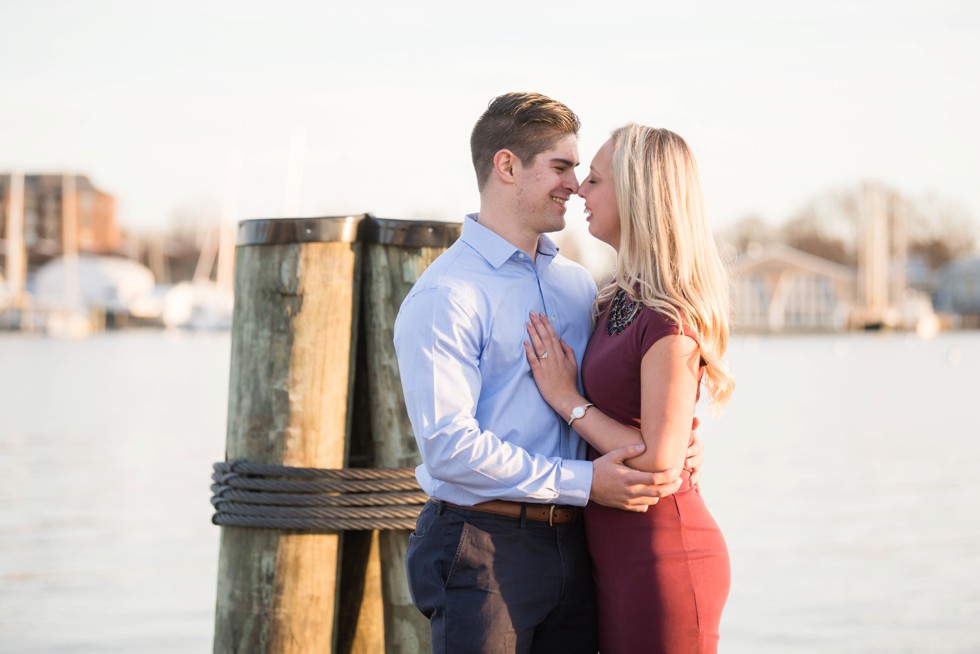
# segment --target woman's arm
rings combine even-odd
[[[573,408],[589,403],[578,390],[578,373],[575,353],[563,340],[559,339],[547,318],[532,313],[527,327],[530,341],[524,344],[528,361],[537,386],[546,402],[567,421]],[[643,439],[639,430],[625,425],[605,415],[598,408],[589,407],[583,417],[575,420],[573,426],[577,433],[602,454],[633,443],[642,443]]]
[[[593,407],[588,408],[584,416],[574,421],[574,430],[602,454],[631,443],[642,442],[647,446],[644,453],[627,461],[631,467],[649,471],[674,470],[678,472],[685,466],[685,457],[691,457],[686,466],[695,474],[703,458],[702,449],[695,435],[696,422],[692,424],[698,381],[699,352],[696,342],[685,336],[668,336],[659,340],[648,350],[641,363],[641,430],[624,425]],[[526,354],[534,377],[542,396],[555,411],[567,420],[573,407],[584,405],[588,401],[578,392],[576,358],[570,347],[559,339],[547,319],[532,313],[528,326],[530,341],[525,343]]]
[[[690,438],[690,429],[696,403],[699,380],[700,352],[696,340],[684,335],[671,335],[659,339],[648,349],[641,362],[641,432],[646,448],[643,454],[627,461],[629,466],[642,470],[658,470],[683,467]]]

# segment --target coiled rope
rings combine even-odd
[[[429,498],[418,486],[412,468],[360,468],[328,469],[302,468],[234,461],[214,463],[211,503],[216,507],[212,521],[215,525],[244,527],[307,530],[413,530],[422,504]]]

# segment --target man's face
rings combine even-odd
[[[574,170],[579,161],[576,135],[568,135],[557,142],[553,147],[538,154],[527,164],[516,159],[515,172],[517,176],[517,194],[519,217],[524,224],[538,234],[559,231],[565,227],[565,203],[577,191],[579,186]]]

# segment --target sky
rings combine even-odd
[[[0,0],[0,172],[84,174],[117,200],[117,222],[131,232],[165,229],[179,216],[246,218],[361,214],[429,220],[458,220],[479,206],[468,146],[470,128],[495,95],[514,90],[540,91],[569,105],[582,118],[580,180],[594,153],[614,128],[631,121],[672,129],[687,140],[699,161],[711,225],[720,229],[752,214],[779,225],[814,198],[873,179],[912,197],[935,195],[959,207],[980,226],[980,3],[967,1],[859,0],[813,2],[696,0],[688,2],[459,2],[214,1]],[[581,200],[567,212],[571,230],[584,230]]]

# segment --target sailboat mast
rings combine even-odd
[[[15,172],[10,175],[10,188],[8,205],[6,230],[5,275],[13,301],[14,308],[19,309],[24,307],[24,294],[26,275],[26,252],[24,238],[24,206],[25,200],[24,196],[25,180],[23,173]]]
[[[234,283],[234,263],[236,232],[236,223],[242,165],[242,154],[238,151],[234,151],[229,156],[226,169],[225,190],[217,252],[216,284],[221,291],[232,292]]]
[[[74,174],[62,174],[62,247],[65,275],[65,307],[75,309],[81,307],[81,295],[78,276],[78,217],[77,180]]]

